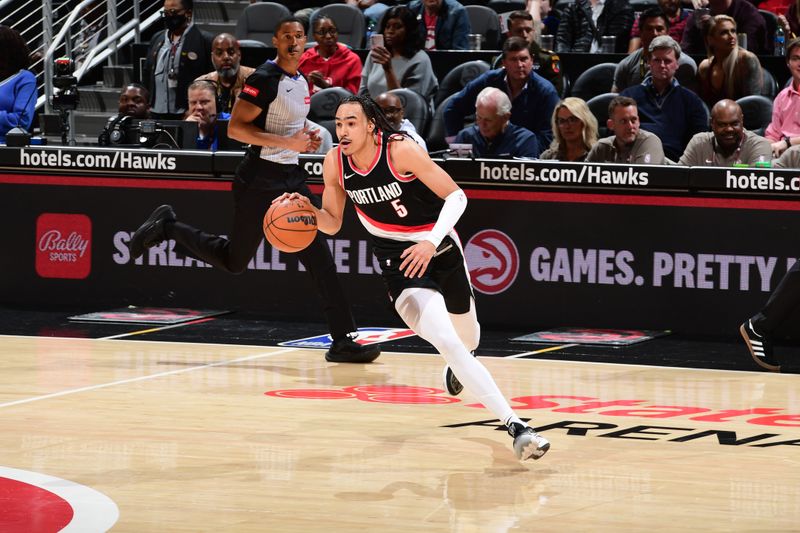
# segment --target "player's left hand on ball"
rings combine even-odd
[[[274,199],[271,203],[273,204],[278,202],[298,200],[303,201],[311,206],[311,203],[309,199],[300,193],[294,192],[291,193],[287,192],[279,196]]]
[[[404,250],[401,256],[402,262],[399,268],[403,272],[405,277],[422,277],[436,250],[435,246],[430,241],[424,240]]]

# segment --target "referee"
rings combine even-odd
[[[131,241],[131,260],[137,258],[146,249],[167,239],[173,239],[190,255],[229,273],[241,273],[254,255],[263,237],[262,220],[272,200],[285,192],[297,192],[312,199],[319,206],[319,198],[313,195],[306,184],[306,176],[298,163],[298,152],[314,152],[321,143],[316,131],[308,129],[306,120],[310,100],[307,81],[298,70],[298,63],[306,42],[304,27],[299,19],[290,16],[277,23],[272,41],[278,56],[260,66],[248,79],[232,111],[228,131],[229,136],[250,145],[236,172],[233,188],[235,207],[233,226],[228,238],[212,235],[178,221],[171,205],[158,207],[134,234]],[[348,301],[337,276],[334,262],[322,232],[318,233],[312,244],[296,254],[311,275],[321,299],[333,342],[325,358],[330,362],[370,363],[380,355],[380,349],[377,345],[361,346],[350,336],[356,329]]]

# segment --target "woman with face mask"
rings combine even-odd
[[[212,36],[196,27],[192,22],[193,0],[164,0],[162,15],[164,30],[155,34],[150,43],[143,72],[143,84],[150,90],[152,115],[156,118],[173,119],[180,119],[188,108],[187,95],[188,86],[197,78],[215,69],[211,60],[212,50]]]

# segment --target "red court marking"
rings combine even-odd
[[[59,531],[68,525],[74,516],[73,509],[67,501],[54,493],[33,485],[4,477],[0,477],[0,531],[7,533],[46,533]]]
[[[459,403],[460,399],[444,396],[438,396],[444,392],[442,389],[401,385],[363,385],[346,387],[339,389],[291,389],[267,391],[265,395],[284,398],[299,399],[333,400],[353,398],[366,402],[402,404],[440,404]]]

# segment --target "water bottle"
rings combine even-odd
[[[774,48],[774,56],[785,56],[785,35],[782,27],[779,23],[775,31]]]

